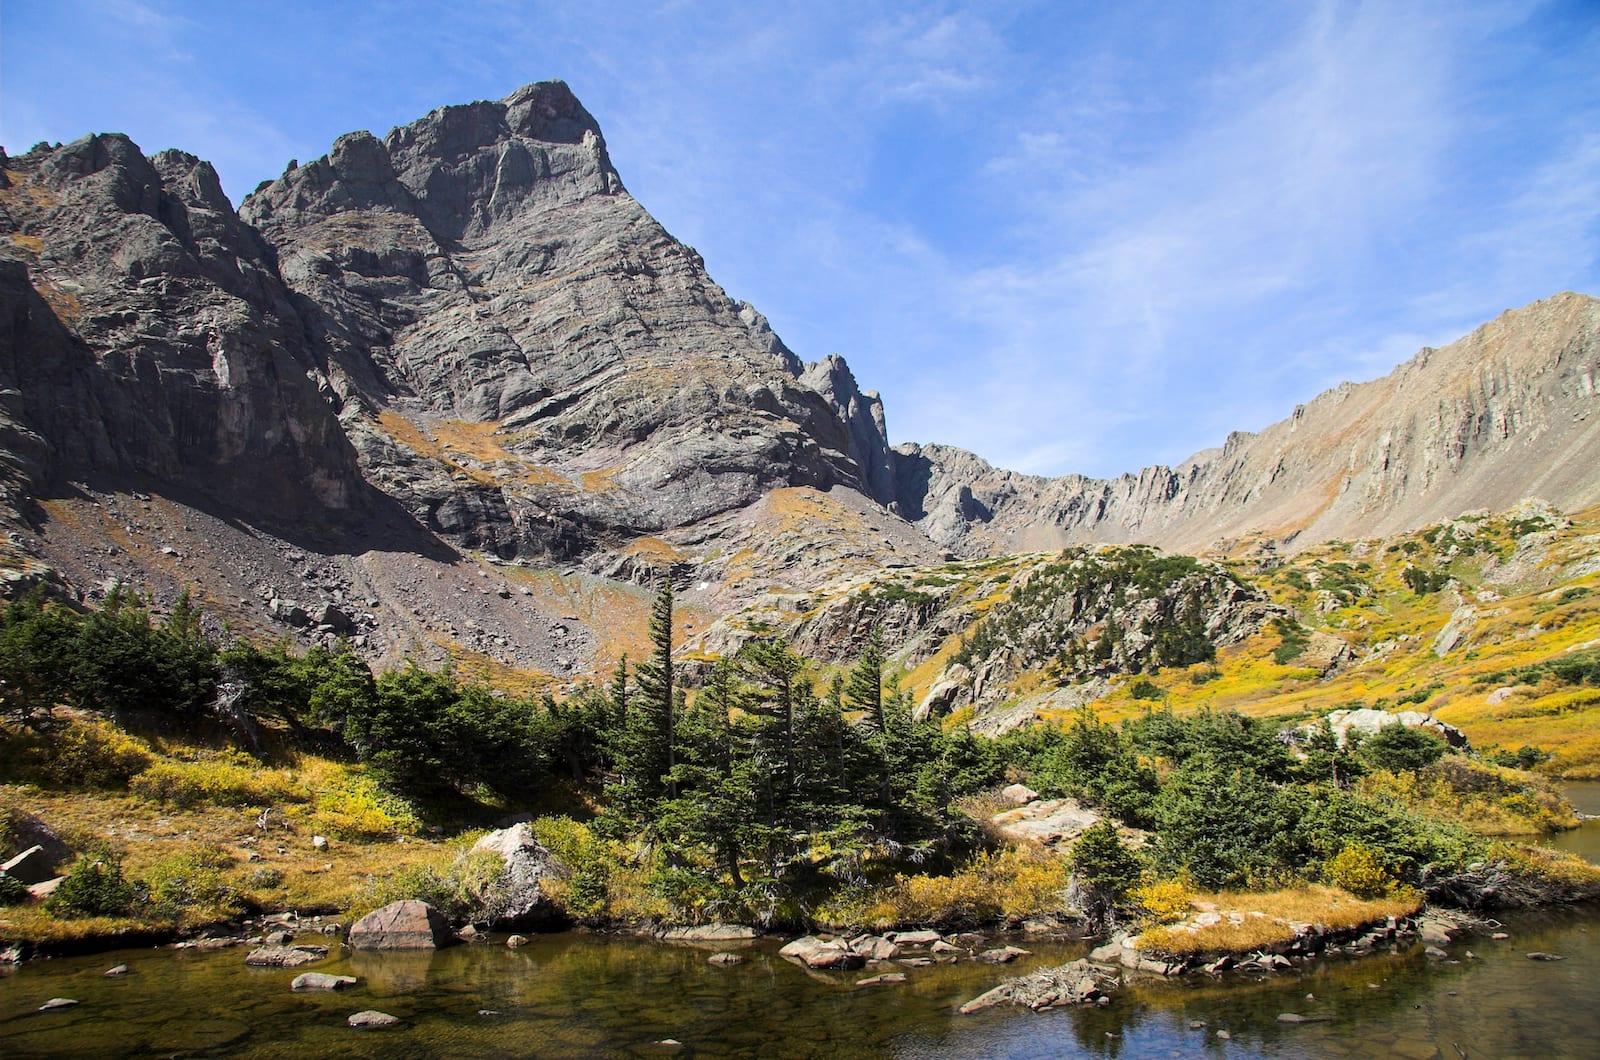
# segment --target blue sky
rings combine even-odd
[[[306,162],[352,128],[384,132],[441,104],[502,96],[526,81],[563,77],[600,121],[625,184],[675,235],[696,247],[727,291],[757,304],[801,357],[845,354],[863,385],[885,393],[892,438],[961,444],[1004,466],[1041,473],[1115,474],[1219,444],[1230,429],[1258,429],[1337,381],[1378,376],[1425,344],[1443,344],[1503,310],[1569,288],[1600,294],[1600,3],[898,3],[160,3],[155,0],[0,0],[0,142],[9,152],[94,131],[124,130],[149,151],[175,145],[213,160],[235,201],[294,157]]]

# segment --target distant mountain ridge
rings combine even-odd
[[[1191,552],[1252,536],[1300,546],[1336,538],[1388,535],[1476,509],[1503,510],[1532,495],[1570,511],[1600,503],[1600,299],[1568,292],[1505,313],[1449,346],[1425,349],[1382,379],[1332,388],[1259,433],[1235,432],[1221,448],[1203,451],[1174,468],[1157,466],[1112,479],[1026,476],[997,469],[966,451],[943,446],[901,445],[894,452],[899,509],[941,545],[970,555],[1051,547],[1073,542],[1143,542]]]
[[[466,652],[488,664],[572,673],[617,647],[604,607],[624,606],[612,589],[674,577],[707,611],[723,611],[766,592],[805,592],[843,574],[1084,541],[1139,541],[1191,551],[1252,537],[1297,546],[1330,537],[1389,532],[1534,494],[1568,510],[1600,502],[1594,383],[1600,355],[1600,302],[1566,293],[1511,313],[1375,382],[1336,387],[1274,426],[1179,465],[1106,480],[1015,475],[948,446],[888,445],[883,402],[834,355],[806,366],[752,307],[727,296],[692,249],[673,239],[623,187],[595,120],[561,81],[529,84],[501,100],[441,108],[380,138],[362,131],[339,137],[327,155],[261,185],[235,211],[208,163],[176,150],[147,157],[125,136],[105,133],[0,159],[0,474],[9,566],[48,565],[72,593],[91,598],[110,580],[127,580],[160,599],[192,585],[236,628],[279,629],[298,600],[328,605],[347,618],[295,626],[306,637],[358,634],[369,653]],[[559,589],[529,573],[553,566],[566,573]]]

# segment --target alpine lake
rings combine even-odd
[[[1250,1057],[1547,1058],[1600,1056],[1600,907],[1587,904],[1500,915],[1507,941],[1472,935],[1449,947],[1450,961],[1427,960],[1420,944],[1361,959],[1326,959],[1274,976],[1223,975],[1128,983],[1108,1006],[1044,1011],[1001,1007],[962,1017],[957,1007],[1008,977],[1082,957],[1090,945],[1005,938],[1033,952],[1006,967],[966,962],[911,969],[904,983],[857,987],[859,973],[813,973],[778,956],[776,939],[747,945],[737,965],[713,967],[706,958],[728,944],[700,948],[583,932],[538,936],[520,948],[474,943],[426,953],[351,953],[338,948],[314,970],[359,977],[359,985],[341,992],[291,993],[293,971],[247,968],[242,950],[140,949],[34,961],[0,971],[0,1057],[475,1057],[549,1056],[968,1057]],[[1600,863],[1600,819],[1549,841]],[[394,1028],[360,1030],[345,1025],[348,1014],[374,1008],[402,1019]],[[1567,787],[1580,811],[1600,815],[1600,782]],[[39,1006],[55,996],[77,999],[75,1006],[40,1013]],[[1561,961],[1529,961],[1532,951],[1561,955]],[[103,972],[121,962],[130,974],[108,979]],[[1284,1012],[1309,1017],[1308,1023],[1278,1022]]]

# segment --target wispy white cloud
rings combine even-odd
[[[1258,428],[1340,378],[1376,376],[1423,344],[1442,343],[1496,310],[1566,287],[1600,283],[1599,19],[1582,1],[1278,5],[1192,9],[1138,0],[1113,6],[959,2],[665,3],[619,7],[451,0],[422,14],[401,3],[302,8],[289,31],[258,12],[139,0],[64,0],[100,38],[0,42],[11,69],[92,54],[110,57],[76,83],[42,94],[0,71],[0,139],[12,147],[122,121],[148,149],[175,143],[216,161],[234,197],[351,128],[385,129],[444,102],[499,96],[527,80],[565,76],[601,122],[628,187],[675,233],[703,251],[713,275],[735,295],[755,301],[802,356],[846,353],[863,384],[884,391],[894,438],[958,443],[1020,470],[1114,472],[1182,458],[1239,427]]]

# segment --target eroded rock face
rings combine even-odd
[[[352,950],[432,949],[448,945],[454,938],[449,922],[440,911],[427,903],[414,899],[393,902],[364,916],[351,926],[346,942]]]
[[[0,381],[0,446],[13,488],[40,492],[64,478],[143,477],[173,484],[278,526],[315,518],[339,520],[358,515],[372,502],[329,398],[323,360],[307,333],[313,329],[277,273],[270,247],[236,215],[209,164],[177,150],[146,157],[125,135],[103,134],[5,159],[0,201],[0,301]]]
[[[1600,300],[1570,291],[1512,310],[1443,348],[1425,348],[1389,375],[1369,383],[1341,383],[1257,434],[1235,432],[1218,448],[1201,451],[1175,467],[1153,466],[1109,480],[1075,475],[1047,478],[1004,471],[963,450],[941,445],[898,445],[893,456],[899,510],[941,545],[966,556],[1055,547],[1078,542],[1143,542],[1185,552],[1263,532],[1298,546],[1340,537],[1383,536],[1453,517],[1470,508],[1504,510],[1524,499],[1531,467],[1552,469],[1539,481],[1542,498],[1569,512],[1600,502],[1600,480],[1586,470],[1600,461],[1600,438],[1586,428],[1600,394]]]
[[[350,405],[344,420],[369,472],[442,534],[503,554],[574,555],[616,532],[657,532],[748,505],[775,485],[846,486],[889,493],[881,408],[860,394],[842,360],[807,372],[756,311],[731,299],[707,276],[700,256],[671,237],[626,191],[609,158],[598,125],[562,82],[545,82],[522,88],[503,100],[445,107],[379,138],[361,131],[340,138],[326,157],[290,170],[249,196],[240,212],[275,245],[287,285],[322,309],[336,392]],[[461,424],[481,443],[444,462],[424,460],[431,448],[416,439]],[[864,474],[855,456],[875,464]]]

